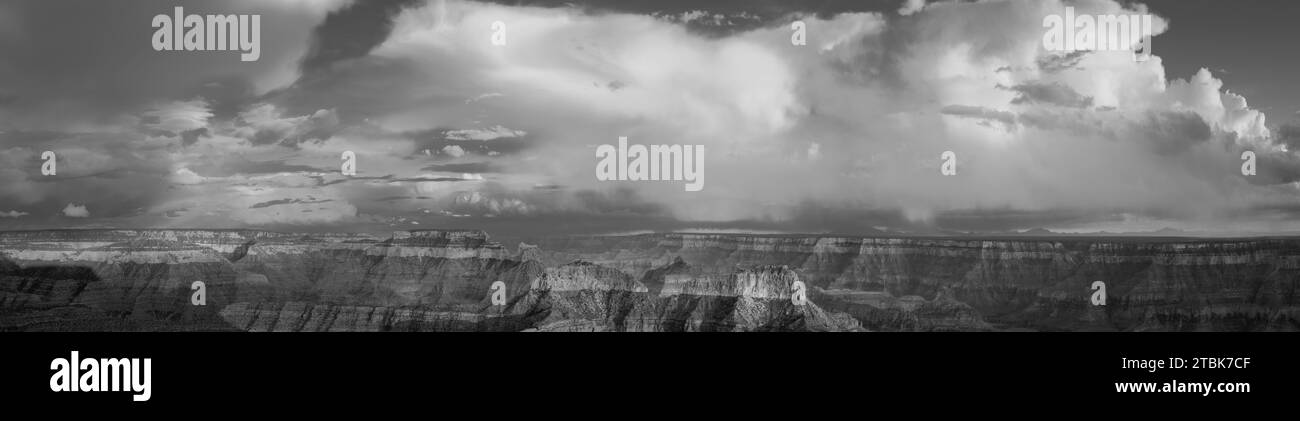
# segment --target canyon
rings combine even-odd
[[[611,236],[574,236],[531,238],[510,248],[475,230],[418,230],[381,235],[337,233],[286,233],[252,230],[99,230],[0,231],[0,331],[662,331],[1298,331],[1297,281],[1300,277],[1300,240],[1290,239],[861,237],[669,233]],[[1104,307],[1090,304],[1093,281],[1105,281],[1108,298]],[[206,305],[191,305],[191,285],[195,280],[206,284]],[[807,284],[806,304],[791,299],[795,282]],[[493,284],[505,285],[505,304],[493,304]]]

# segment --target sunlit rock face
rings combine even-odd
[[[56,230],[0,233],[0,330],[464,331],[709,331],[1298,330],[1296,285],[1300,275],[1300,241],[1277,239],[1239,240],[956,239],[676,234],[532,239],[512,251],[477,230],[402,231],[386,235],[344,234],[293,234],[246,230]],[[1106,306],[1092,305],[1094,280],[1106,282]],[[193,304],[195,281],[205,285],[205,305]],[[806,287],[806,302],[795,299],[796,282]]]
[[[652,234],[635,236],[554,238],[540,243],[549,264],[578,258],[631,273],[650,273],[675,261],[688,262],[695,272],[726,273],[737,267],[784,265],[794,270],[812,291],[808,299],[822,309],[850,314],[868,330],[1300,330],[1295,291],[1300,280],[1300,240],[1278,239],[1214,240],[1126,239],[1033,239],[995,240],[923,238],[871,238],[689,234]],[[1093,281],[1106,282],[1106,306],[1091,305]]]

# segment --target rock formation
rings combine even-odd
[[[544,238],[522,243],[514,253],[479,231],[435,230],[400,232],[385,236],[357,234],[294,234],[249,230],[56,230],[0,233],[0,330],[474,331],[828,331],[1143,330],[1298,330],[1297,281],[1300,277],[1300,240],[1272,239],[1216,240],[1033,238],[986,240],[955,238],[882,238],[684,234]],[[1090,305],[1093,281],[1107,283],[1107,306]],[[206,286],[206,305],[191,304],[191,284],[199,280]],[[795,281],[807,285],[806,303],[792,299]]]

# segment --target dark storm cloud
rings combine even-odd
[[[270,104],[261,104],[241,113],[236,122],[243,128],[237,133],[255,145],[279,144],[294,149],[304,142],[328,139],[344,129],[337,112],[332,109],[319,109],[306,115],[294,116],[285,116],[280,109]]]
[[[356,124],[370,118],[401,111],[405,105],[422,98],[403,83],[426,78],[419,67],[407,60],[389,59],[372,56],[367,56],[350,60],[336,61],[331,66],[318,67],[295,82],[292,87],[268,95],[266,99],[283,107],[291,114],[299,115],[314,112],[323,104],[336,108],[343,124]],[[430,100],[461,101],[465,98],[449,96]],[[455,78],[459,75],[446,75],[442,77]],[[381,91],[385,95],[375,95]]]
[[[134,135],[117,133],[43,133],[24,137],[21,146],[6,142],[0,150],[0,202],[28,213],[21,221],[58,219],[69,202],[87,206],[95,218],[137,215],[143,209],[167,195],[169,169],[164,151],[139,147]],[[54,151],[56,157],[57,173],[53,175],[42,175],[41,151]]]
[[[1278,127],[1275,133],[1276,139],[1279,143],[1287,145],[1288,149],[1296,152],[1300,152],[1300,123],[1285,123]]]
[[[192,145],[198,141],[200,137],[206,137],[209,133],[209,129],[203,126],[202,128],[198,128],[181,132],[180,135],[183,145],[186,146]]]
[[[19,28],[5,28],[16,42],[0,42],[0,92],[11,99],[8,106],[0,108],[0,115],[8,114],[0,125],[15,127],[58,127],[79,123],[105,123],[130,110],[140,108],[161,99],[178,99],[215,90],[205,86],[215,83],[227,85],[222,100],[235,101],[230,95],[252,93],[238,87],[258,84],[264,90],[293,80],[299,48],[305,49],[306,31],[314,22],[312,4],[305,4],[299,9],[241,1],[217,4],[211,2],[155,0],[112,2],[86,1],[80,2],[30,0],[7,4],[7,11],[23,23]],[[150,41],[155,29],[151,25],[153,16],[172,12],[175,6],[185,7],[185,13],[261,14],[261,59],[255,62],[241,62],[237,53],[217,52],[206,53],[154,51]]]
[[[1300,180],[1300,156],[1294,153],[1279,153],[1257,152],[1256,161],[1257,175],[1247,179],[1251,184],[1268,185],[1276,185],[1293,183]]]
[[[1024,126],[1046,130],[1061,131],[1080,136],[1100,136],[1114,140],[1119,137],[1115,129],[1104,124],[1102,119],[1095,114],[1084,110],[1071,109],[1065,110],[1032,109],[1022,113],[1017,117],[1017,121]]]
[[[379,178],[383,180],[398,182],[462,182],[473,181],[468,179],[452,177],[397,177],[390,175]]]
[[[941,108],[942,114],[975,119],[999,122],[1010,128],[1021,126],[1052,131],[1060,131],[1079,136],[1095,136],[1115,141],[1136,142],[1161,155],[1173,155],[1210,140],[1215,132],[1197,113],[1190,111],[1174,111],[1152,110],[1142,113],[1130,120],[1120,120],[1108,121],[1105,114],[1100,115],[1084,110],[1057,111],[1038,109],[1017,113],[972,106],[952,105]],[[1035,95],[1047,95],[1040,92]]]
[[[1158,153],[1166,155],[1175,154],[1185,150],[1194,145],[1210,140],[1212,133],[1210,126],[1196,113],[1189,111],[1180,112],[1176,111],[1147,112],[1136,124],[1139,139],[1143,139]]]
[[[1093,103],[1093,98],[1082,95],[1062,83],[1042,83],[1033,82],[1003,88],[1020,94],[1010,102],[1014,104],[1045,104],[1079,108],[1091,107]]]
[[[238,113],[257,101],[258,95],[255,88],[250,80],[236,75],[217,77],[208,82],[179,94],[179,98],[202,98],[207,101],[214,118],[221,120],[227,120],[236,117]]]
[[[423,196],[391,196],[375,199],[373,201],[388,202],[400,201],[413,200],[429,200],[434,198]]]
[[[1040,70],[1049,73],[1055,73],[1074,68],[1077,66],[1078,62],[1084,58],[1090,51],[1076,51],[1071,53],[1039,56],[1036,63]]]
[[[512,137],[494,138],[486,141],[476,140],[460,140],[448,135],[458,130],[456,129],[433,129],[402,133],[401,135],[415,142],[415,150],[417,154],[422,154],[425,149],[431,153],[440,151],[449,146],[459,147],[465,151],[486,155],[492,153],[504,155],[516,154],[529,148],[532,144],[524,137]]]
[[[580,1],[558,0],[501,0],[488,2],[516,6],[559,7],[578,7],[592,13],[618,12],[660,16],[684,23],[688,29],[709,36],[719,36],[769,26],[778,21],[783,21],[794,14],[806,14],[825,19],[841,13],[854,12],[882,12],[893,13],[903,4],[904,0],[830,0],[808,1],[773,0],[712,0],[708,1],[676,0],[657,1],[653,0],[594,0]],[[685,20],[681,17],[693,12],[704,12],[697,18]]]
[[[661,205],[648,201],[632,189],[615,189],[607,191],[583,190],[570,192],[561,190],[513,190],[494,183],[488,183],[473,191],[463,191],[453,194],[446,209],[452,213],[473,216],[550,216],[565,215],[583,217],[594,215],[608,216],[671,217],[670,213]]]
[[[330,170],[322,169],[305,165],[289,164],[284,160],[251,161],[240,159],[228,159],[226,160],[206,160],[189,167],[190,170],[203,177],[225,177],[237,175],[250,175],[303,172],[325,172]]]
[[[481,173],[498,172],[499,170],[495,164],[488,162],[468,162],[464,163],[437,164],[424,167],[420,170],[427,171],[451,172],[468,173]]]
[[[347,7],[329,14],[321,25],[314,29],[311,49],[302,61],[301,65],[304,75],[341,60],[363,56],[374,47],[386,39],[392,28],[392,18],[405,7],[416,4],[419,0],[372,0],[356,2]]]
[[[332,200],[290,199],[282,199],[278,200],[274,200],[265,202],[261,202],[251,205],[249,209],[255,209],[281,205],[296,204],[301,204],[324,203],[332,202]]]
[[[959,105],[946,105],[941,110],[941,114],[963,117],[997,121],[1009,126],[1014,126],[1016,123],[1016,114],[1008,111],[996,110],[977,106]]]
[[[352,176],[344,178],[326,181],[320,177],[312,177],[320,181],[320,186],[327,186],[348,183],[364,183],[376,181],[380,181],[398,183],[405,182],[420,183],[427,182],[442,183],[463,182],[474,181],[469,179],[454,177],[401,177],[391,174],[380,176]]]

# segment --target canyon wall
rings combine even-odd
[[[679,259],[713,272],[753,265],[787,265],[817,292],[811,299],[825,309],[847,312],[873,330],[1218,330],[1298,330],[1297,281],[1300,277],[1300,241],[1291,239],[1242,239],[1232,240],[1115,238],[1111,239],[1071,238],[1046,239],[1024,238],[989,240],[954,238],[858,238],[689,234],[660,234],[618,237],[575,237],[544,240],[538,244],[552,262],[581,259],[638,274]],[[1090,305],[1093,281],[1106,282],[1106,306]]]
[[[342,234],[292,234],[250,230],[57,230],[0,233],[0,330],[469,331],[809,331],[1192,330],[1225,331],[1296,330],[1300,240],[1278,239],[1219,240],[1032,238],[982,240],[958,238],[879,238],[692,234],[535,238],[512,251],[473,230],[402,231],[386,235]],[[1106,306],[1091,305],[1093,281],[1106,283]],[[193,281],[204,282],[207,305],[191,304]],[[807,286],[807,302],[793,299],[796,282]],[[493,285],[505,285],[499,302],[493,302]]]

